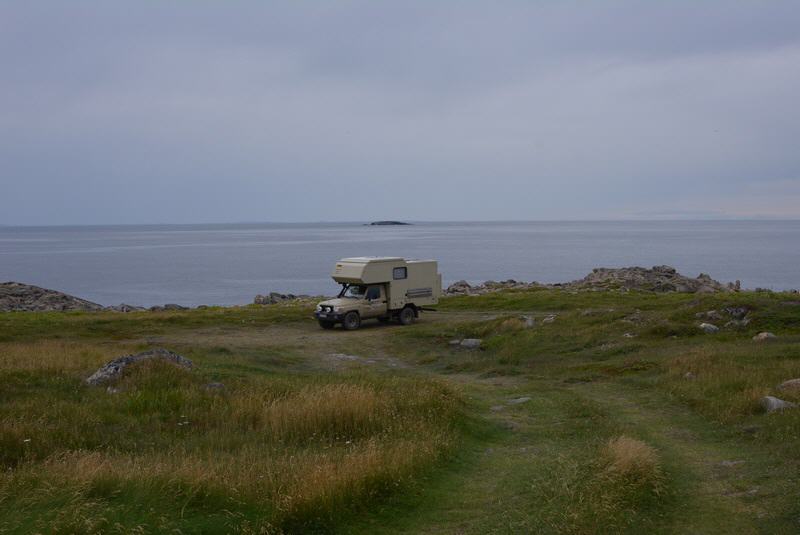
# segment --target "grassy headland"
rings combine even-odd
[[[484,533],[796,533],[800,527],[800,409],[765,414],[758,403],[764,394],[800,402],[800,391],[775,389],[784,380],[800,377],[800,299],[797,295],[743,292],[700,295],[540,289],[450,298],[412,327],[368,325],[357,332],[323,331],[312,321],[307,304],[172,312],[102,313],[0,313],[0,532],[25,533],[203,532]],[[155,362],[138,365],[112,388],[86,386],[82,380],[114,356],[164,346],[195,361],[193,371]],[[718,311],[720,332],[707,335],[697,327],[708,310]],[[468,350],[449,343],[460,338],[482,338],[482,349]],[[746,307],[749,324],[735,324],[726,309]],[[778,336],[760,343],[751,339],[761,330]]]

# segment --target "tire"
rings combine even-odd
[[[343,325],[344,329],[349,330],[355,330],[360,327],[361,321],[359,314],[355,310],[347,313],[344,317],[343,321]]]
[[[400,311],[399,316],[399,320],[402,325],[409,325],[415,322],[416,316],[415,312],[413,308],[409,306],[407,306]]]
[[[333,329],[335,326],[335,322],[326,320],[319,319],[321,320],[318,320],[319,325],[324,329]]]

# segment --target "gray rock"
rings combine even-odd
[[[743,320],[750,310],[746,307],[728,307],[723,310],[734,319],[737,320]]]
[[[779,385],[778,385],[777,389],[783,391],[800,391],[800,378],[794,378],[796,379],[791,379],[783,382]]]
[[[516,405],[528,402],[533,398],[529,397],[518,397],[520,398],[516,398],[508,400],[507,403],[511,405]]]
[[[706,333],[709,334],[715,333],[719,331],[719,327],[715,325],[708,323],[701,323],[698,327]]]
[[[519,319],[523,322],[524,322],[524,327],[527,329],[533,328],[535,325],[535,320],[533,317],[525,315],[521,315]]]
[[[450,340],[449,343],[450,346],[458,346],[461,344],[462,340],[460,339],[453,339],[455,340]]]
[[[205,388],[209,390],[222,390],[226,387],[223,383],[219,382],[210,382],[205,385]]]
[[[495,405],[489,408],[493,412],[500,412],[504,410],[505,410],[505,406],[501,405]]]
[[[482,341],[481,339],[474,339],[469,338],[461,340],[460,345],[461,347],[469,349],[476,349],[481,347]]]
[[[622,335],[625,338],[635,338],[636,336],[636,334],[628,332],[627,332]]]
[[[155,349],[132,355],[127,355],[116,358],[97,370],[96,372],[86,379],[86,383],[90,385],[99,385],[117,379],[122,376],[125,369],[132,364],[145,360],[157,359],[166,361],[188,369],[193,367],[192,361],[165,349]]]
[[[259,294],[254,299],[254,304],[261,305],[266,305],[277,304],[282,302],[296,299],[298,296],[291,294],[283,294],[275,292],[271,292],[267,295],[263,295]]]
[[[696,379],[696,374],[693,374],[695,373],[688,371],[690,372],[686,372],[683,377],[687,380],[692,380]]]
[[[777,337],[773,333],[769,332],[761,332],[756,335],[753,338],[754,341],[763,341],[767,340],[776,339]]]
[[[106,310],[124,313],[134,312],[147,310],[143,307],[140,307],[123,303],[119,304],[121,305],[111,306],[107,307]]]
[[[795,408],[798,404],[780,399],[773,396],[766,396],[760,399],[760,404],[763,409],[768,413],[779,411],[783,411],[788,409]]]
[[[60,292],[22,283],[12,282],[0,283],[0,312],[55,311],[100,311],[105,308],[101,305]]]
[[[189,308],[187,307],[172,303],[168,304],[165,304],[163,307],[164,310],[169,311],[175,311],[188,310]]]
[[[542,323],[545,324],[549,324],[555,322],[557,315],[553,314],[551,314],[542,319]]]

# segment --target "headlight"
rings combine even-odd
[[[318,311],[322,311],[322,306],[318,304],[316,307],[317,312]]]

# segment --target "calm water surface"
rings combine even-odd
[[[594,267],[668,264],[693,277],[703,271],[724,282],[740,279],[745,288],[800,289],[800,221],[683,221],[679,222],[525,222],[503,223],[423,223],[400,227],[369,227],[356,224],[265,224],[154,226],[39,227],[0,227],[0,280],[13,280],[61,290],[106,305],[124,303],[150,306],[170,302],[188,305],[249,303],[256,294],[271,291],[330,295],[336,288],[329,275],[335,261],[346,256],[383,255],[437,259],[446,284],[462,278],[472,282],[509,279],[560,282],[581,278]]]

